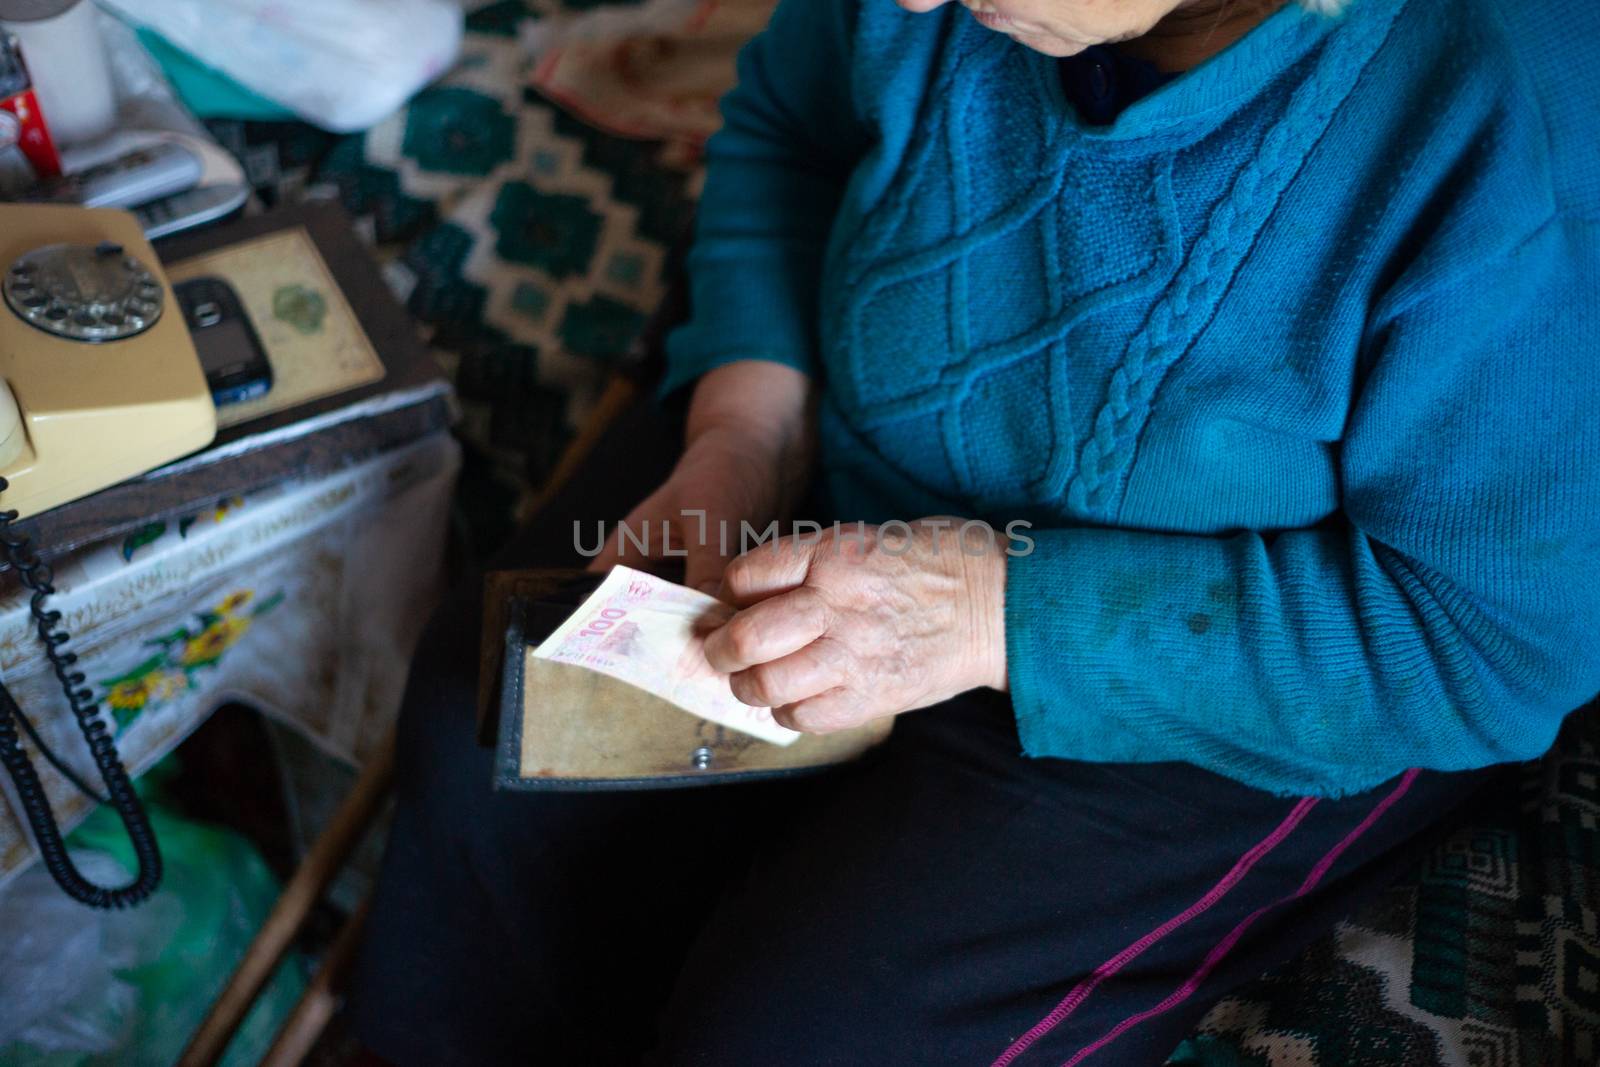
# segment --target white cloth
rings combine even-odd
[[[460,453],[452,437],[442,432],[323,478],[286,483],[130,538],[85,550],[57,565],[55,608],[103,709],[116,723],[118,749],[131,774],[139,774],[167,754],[220,704],[235,700],[276,715],[340,758],[358,762],[382,739],[398,710],[413,644],[441,589],[441,552]],[[96,788],[100,781],[33,632],[26,598],[17,593],[0,602],[0,670],[7,686],[51,748]],[[0,794],[0,883],[28,865],[35,855],[6,783]],[[64,829],[78,822],[93,805],[34,753],[55,811]]]

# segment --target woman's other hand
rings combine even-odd
[[[978,686],[1006,688],[1004,620],[1005,547],[986,525],[954,519],[926,519],[915,523],[841,527],[813,537],[791,537],[752,549],[727,566],[721,594],[742,610],[707,637],[705,652],[713,668],[730,674],[734,694],[747,704],[772,707],[779,723],[812,734],[847,729],[872,719],[931,705]]]
[[[618,563],[639,567],[672,553],[685,553],[686,585],[714,594],[729,559],[739,552],[741,521],[760,531],[773,521],[785,518],[810,477],[809,379],[791,367],[767,361],[747,360],[724,365],[707,373],[697,384],[688,415],[685,450],[667,481],[630,512],[586,569],[601,572]],[[624,527],[633,534],[633,540],[622,536]]]

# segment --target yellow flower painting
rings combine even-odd
[[[186,667],[192,667],[213,664],[247,632],[252,622],[247,618],[222,617],[211,623],[200,634],[183,642],[178,658],[179,663]]]
[[[142,711],[150,702],[161,703],[171,699],[189,688],[189,681],[185,672],[156,670],[136,678],[123,680],[111,687],[106,698],[108,704],[116,711],[131,712]]]
[[[213,607],[196,613],[194,625],[186,624],[145,644],[155,650],[135,667],[119,676],[99,681],[120,734],[143,712],[156,708],[198,687],[197,672],[217,665],[228,652],[244,638],[256,619],[277,607],[285,597],[281,591],[259,601],[251,588],[232,591]]]

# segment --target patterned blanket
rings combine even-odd
[[[1554,750],[1473,799],[1458,828],[1397,884],[1286,966],[1237,991],[1214,1008],[1171,1063],[1196,1067],[1594,1067],[1600,1055],[1600,704],[1570,716]]]
[[[476,555],[490,551],[511,529],[519,500],[540,487],[664,290],[666,254],[685,234],[699,188],[701,145],[715,121],[715,101],[731,82],[736,45],[763,22],[771,0],[643,0],[612,6],[589,0],[494,0],[471,11],[457,67],[389,119],[364,134],[337,138],[296,124],[211,120],[211,133],[243,159],[252,181],[267,204],[311,196],[336,197],[361,221],[392,283],[454,377],[463,410],[462,436],[468,448],[461,492]],[[659,25],[675,11],[682,26],[673,33],[609,40],[597,34]],[[618,125],[605,130],[578,116],[615,115]],[[626,88],[639,85],[633,109],[618,106]]]
[[[682,237],[699,185],[699,144],[714,121],[712,102],[731,78],[733,50],[763,20],[773,0],[494,0],[472,12],[458,67],[392,119],[361,136],[335,139],[300,126],[212,123],[214,133],[242,156],[267,201],[312,193],[337,196],[364,224],[388,264],[388,274],[454,374],[463,403],[469,459],[462,489],[472,534],[485,549],[509,531],[518,497],[541,484],[645,317],[663,296],[665,253]],[[1171,1062],[1191,1067],[1590,1067],[1600,1060],[1600,717],[1600,706],[1574,716],[1551,755],[1522,769],[1514,785],[1477,797],[1459,828],[1398,885],[1295,959],[1220,1003]]]

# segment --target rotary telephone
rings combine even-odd
[[[0,570],[13,568],[29,591],[35,629],[104,783],[104,795],[92,788],[48,748],[4,686],[0,684],[0,755],[46,867],[66,894],[91,907],[120,908],[139,903],[152,894],[162,875],[159,848],[90,689],[47,598],[55,592],[51,569],[12,523],[134,476],[209,444],[216,432],[215,407],[182,314],[136,219],[126,212],[65,206],[0,204],[0,504]],[[91,798],[115,807],[134,847],[139,872],[127,886],[108,888],[89,883],[71,862],[37,772],[20,740],[19,729],[65,778]]]

